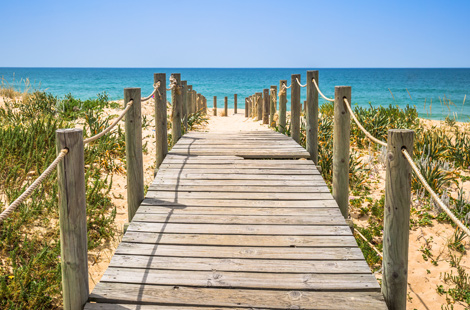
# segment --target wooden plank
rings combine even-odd
[[[293,274],[289,273],[264,273],[242,272],[212,271],[158,270],[136,269],[110,267],[101,279],[101,282],[130,283],[145,285],[174,285],[204,287],[237,288],[252,288],[275,289],[298,290],[308,291],[313,290],[336,290],[380,291],[380,287],[372,274],[327,274],[297,273]]]
[[[228,200],[235,199],[258,200],[276,200],[280,199],[285,200],[314,200],[331,199],[332,197],[327,188],[324,192],[312,193],[268,193],[238,192],[189,192],[179,191],[175,192],[165,191],[147,191],[147,197],[151,197],[163,199],[175,199],[176,202],[178,198],[185,199],[191,198],[196,199],[207,199]]]
[[[290,144],[280,145],[276,144],[264,143],[261,145],[243,143],[217,144],[207,144],[203,143],[197,144],[190,144],[186,145],[178,144],[173,147],[172,150],[205,150],[212,149],[235,150],[241,148],[245,150],[271,150],[274,148],[281,151],[305,151],[300,145],[294,145]]]
[[[123,237],[122,242],[132,242],[152,244],[156,243],[161,244],[186,245],[242,246],[287,247],[293,246],[298,247],[352,247],[357,246],[354,236],[275,236],[251,235],[193,234],[172,234],[128,231]]]
[[[259,174],[247,174],[229,173],[225,174],[215,173],[198,173],[180,172],[182,173],[165,171],[157,175],[156,180],[159,180],[167,178],[190,179],[211,180],[225,180],[229,179],[234,180],[312,180],[316,175],[294,175]]]
[[[237,310],[246,309],[244,308],[220,307],[193,307],[191,306],[155,305],[118,304],[112,303],[113,304],[107,303],[87,303],[84,308],[84,310],[219,310],[224,309]]]
[[[184,257],[229,258],[272,259],[295,260],[308,260],[312,261],[317,260],[364,260],[364,256],[358,247],[345,247],[341,248],[327,247],[265,247],[231,247],[209,246],[163,245],[132,243],[122,242],[116,250],[116,254],[123,255],[142,255]]]
[[[315,176],[310,180],[223,180],[223,183],[219,180],[202,180],[194,179],[190,180],[174,178],[163,179],[159,178],[154,180],[150,185],[151,189],[157,186],[174,186],[178,185],[187,186],[213,186],[214,188],[228,186],[244,186],[248,188],[252,186],[258,186],[278,188],[285,188],[289,187],[296,188],[306,188],[326,185],[320,176]],[[289,189],[285,189],[285,191],[289,191]]]
[[[342,217],[321,216],[317,215],[303,216],[265,216],[239,215],[196,215],[174,214],[170,213],[166,214],[151,214],[139,213],[135,215],[135,222],[169,223],[190,224],[219,224],[262,225],[345,225],[345,221]]]
[[[309,158],[309,153],[302,151],[292,152],[294,151],[283,151],[269,152],[268,150],[264,151],[251,150],[233,150],[235,151],[227,150],[205,150],[201,151],[193,150],[173,150],[169,152],[169,154],[192,155],[212,155],[217,156],[222,155],[233,154],[247,158],[265,158],[269,159],[273,158]]]
[[[136,222],[131,222],[128,228],[129,231],[150,232],[180,233],[201,234],[223,234],[230,235],[234,234],[245,235],[282,235],[305,236],[317,236],[340,235],[344,236],[351,235],[351,231],[346,224],[334,226],[321,224],[304,226],[296,225],[244,225],[240,224],[226,225],[196,224],[190,224],[192,225],[173,223],[158,223]]]
[[[169,185],[165,184],[151,184],[148,190],[168,191],[197,192],[237,192],[276,193],[276,192],[283,193],[320,193],[330,192],[327,186],[323,184],[318,184],[313,186],[295,187],[294,186],[288,187],[266,186],[261,186],[231,185],[227,185],[222,181],[220,185],[198,185],[194,186],[190,185],[180,184]],[[190,184],[190,182],[186,182],[186,184]]]
[[[319,175],[318,170],[308,169],[277,169],[275,170],[267,168],[219,168],[216,167],[212,168],[203,169],[193,168],[189,169],[183,168],[161,168],[159,171],[159,176],[163,178],[163,175],[172,174],[188,173],[195,174],[221,174],[225,175],[236,174],[244,174],[267,175],[287,175],[291,176],[304,175]]]
[[[145,268],[150,269],[185,270],[214,271],[212,270],[223,271],[268,272],[283,273],[323,273],[327,274],[370,273],[369,265],[363,260],[315,260],[317,261],[306,260],[244,259],[206,258],[180,257],[151,256],[129,255],[114,255],[110,263],[110,267]]]
[[[304,207],[325,208],[338,207],[335,201],[331,196],[329,199],[319,200],[296,200],[292,201],[284,200],[244,200],[238,199],[226,200],[196,199],[178,198],[176,202],[175,199],[167,199],[147,197],[143,202],[142,205],[149,205],[168,206],[169,209],[183,209],[187,207],[205,206],[218,207],[252,207],[275,208],[280,207],[291,208]]]
[[[99,283],[90,295],[90,301],[101,302],[178,305],[217,307],[261,308],[280,309],[331,309],[333,305],[336,310],[355,310],[374,309],[387,310],[381,294],[377,292],[332,292],[310,291],[257,290],[237,289],[203,288],[176,286],[147,285],[112,283]]]
[[[217,215],[215,214],[224,215],[238,215],[242,214],[244,215],[277,216],[317,216],[336,217],[341,215],[340,211],[336,208],[316,208],[312,207],[304,208],[300,207],[282,208],[277,207],[259,208],[247,207],[243,208],[239,207],[211,207],[191,206],[187,206],[183,208],[170,208],[163,206],[156,206],[149,204],[143,204],[139,209],[137,214],[167,214],[171,212],[174,214],[208,214]]]
[[[313,169],[317,170],[315,166],[312,162],[304,160],[287,160],[282,163],[266,164],[270,161],[253,160],[233,161],[228,163],[213,161],[208,160],[207,162],[189,160],[185,161],[168,163],[167,162],[161,166],[162,169],[166,168],[170,168],[174,169],[182,167],[187,168],[194,168],[201,169],[218,167],[235,168],[257,168],[259,169],[264,168],[268,168],[273,170],[284,169]]]

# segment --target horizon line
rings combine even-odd
[[[310,68],[315,69],[470,69],[470,67],[68,67],[50,66],[52,67],[44,66],[34,66],[30,67],[24,66],[8,66],[4,67],[0,66],[0,70],[5,68],[10,69],[16,68],[27,69],[306,69]]]

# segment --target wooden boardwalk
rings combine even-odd
[[[379,287],[337,205],[316,167],[308,158],[309,154],[289,137],[270,131],[224,133],[189,133],[182,137],[165,159],[140,208],[136,214],[104,275],[91,294],[85,309],[168,309],[188,310],[245,309],[387,309]]]

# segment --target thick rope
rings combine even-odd
[[[83,143],[86,144],[94,141],[100,138],[106,134],[119,123],[119,122],[125,115],[132,105],[133,104],[133,100],[130,100],[127,105],[125,109],[122,111],[120,116],[115,120],[113,122],[111,125],[101,132],[89,138],[85,139]]]
[[[156,82],[158,83],[154,84],[154,89],[152,93],[148,96],[147,97],[141,98],[141,102],[144,102],[150,99],[158,90],[158,88],[160,84],[160,82]]]
[[[347,99],[345,98],[344,97],[344,102],[350,114],[357,125],[364,133],[370,140],[376,143],[386,147],[387,145],[388,144],[372,136],[360,123],[353,112],[351,108]]]
[[[175,78],[171,76],[170,77],[170,88],[165,89],[168,91],[169,91],[176,87],[177,86],[177,82],[176,78]]]
[[[66,149],[62,149],[59,154],[56,158],[46,170],[26,189],[17,199],[0,214],[0,224],[27,198],[31,195],[34,190],[41,184],[43,180],[47,178],[50,174],[63,159],[69,151]]]
[[[332,102],[334,102],[334,99],[329,98],[324,95],[320,90],[315,80],[316,79],[312,79],[312,81],[314,84],[319,94],[326,100]]]
[[[470,236],[470,232],[469,228],[464,225],[452,212],[442,201],[439,197],[433,190],[420,172],[418,168],[409,154],[405,148],[401,151],[411,166],[416,175],[421,182],[425,188],[429,193],[442,210],[447,214],[456,225],[466,233],[469,238]]]
[[[366,236],[363,236],[355,227],[354,229],[355,233],[357,233],[369,246],[370,247],[383,259],[383,257],[382,253],[379,253],[381,252],[364,237]]]
[[[296,80],[299,86],[301,87],[305,87],[308,85],[306,84],[302,85],[298,79],[297,77]]]

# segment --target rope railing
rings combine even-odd
[[[370,247],[383,259],[383,255],[373,244],[368,241],[366,237],[362,234],[355,228],[354,229],[355,233],[357,233],[369,246]]]
[[[159,85],[160,87],[160,81],[159,81],[155,84],[154,85],[154,89],[152,93],[148,96],[143,98],[141,98],[141,102],[143,102],[147,101],[154,96],[154,95],[158,90]]]
[[[121,113],[118,118],[113,121],[113,123],[101,132],[89,138],[86,139],[85,138],[83,143],[86,144],[94,141],[100,138],[106,134],[119,123],[119,122],[125,115],[133,104],[133,100],[130,100],[127,105],[126,107]]]
[[[296,78],[296,80],[299,86],[301,87],[305,87],[308,85],[306,84],[301,84],[298,78]]]
[[[312,79],[312,81],[314,84],[318,92],[321,96],[322,97],[326,100],[332,102],[334,102],[334,99],[329,98],[324,95],[319,88],[315,80],[316,79]]]
[[[3,211],[0,215],[0,223],[2,223],[14,210],[30,196],[33,192],[51,173],[56,167],[63,159],[67,155],[68,151],[67,149],[62,149],[59,154],[53,162],[49,166],[20,196]]]
[[[469,238],[470,236],[470,231],[452,212],[443,202],[440,198],[434,191],[427,182],[412,159],[410,155],[406,149],[403,149],[402,152],[405,157],[418,178],[422,184],[434,200],[439,206],[451,219],[456,225],[466,233]]]
[[[452,212],[444,203],[427,182],[412,159],[410,155],[406,149],[403,149],[402,152],[416,175],[422,184],[434,200],[439,206],[449,217],[452,221],[470,237],[470,231]],[[387,147],[387,143],[384,142],[372,136],[360,123],[353,112],[347,99],[344,97],[344,102],[350,114],[357,125],[371,141],[381,145]]]
[[[376,143],[386,147],[387,145],[388,144],[374,137],[361,125],[356,116],[352,110],[348,101],[345,97],[344,99],[344,102],[349,112],[356,124],[370,140]]]

